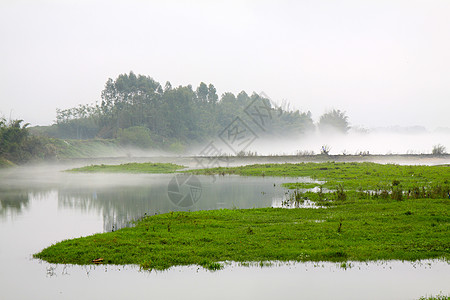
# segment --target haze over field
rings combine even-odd
[[[14,119],[21,118],[34,125],[50,125],[55,119],[55,109],[71,107],[100,100],[100,93],[107,79],[132,70],[137,74],[149,75],[159,82],[171,81],[172,86],[192,84],[195,88],[201,81],[214,84],[219,96],[224,92],[239,93],[242,89],[249,93],[262,91],[279,104],[285,99],[302,111],[311,111],[315,122],[326,111],[334,108],[346,111],[352,126],[361,126],[366,128],[421,125],[434,132],[438,127],[449,127],[450,95],[450,19],[450,1],[437,1],[249,1],[17,1],[7,0],[0,3],[0,37],[2,41],[0,79],[0,114]]]

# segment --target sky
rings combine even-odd
[[[137,74],[148,75],[162,84],[169,80],[173,86],[192,84],[195,89],[200,82],[213,83],[219,94],[226,92],[263,92],[277,103],[288,101],[293,108],[311,112],[315,121],[328,110],[339,109],[347,113],[351,125],[368,128],[392,126],[424,126],[430,130],[450,125],[450,1],[373,0],[251,1],[109,1],[46,1],[0,0],[0,114],[9,119],[23,119],[33,125],[49,125],[56,119],[56,108],[67,108],[98,101],[107,79],[132,71]]]

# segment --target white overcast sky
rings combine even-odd
[[[214,84],[219,93],[230,91],[264,92],[279,103],[284,99],[302,111],[311,111],[315,120],[327,110],[334,108],[346,111],[352,124],[366,127],[421,125],[431,129],[450,126],[450,1],[378,0],[339,1],[335,0],[284,1],[41,1],[0,0],[0,114],[7,118],[21,118],[35,125],[51,124],[55,118],[55,110],[98,101],[106,80],[131,71],[150,76],[162,84],[169,80],[173,86],[192,84],[195,89],[201,81]]]

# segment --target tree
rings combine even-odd
[[[201,102],[207,102],[209,92],[208,87],[204,82],[201,82],[199,86],[196,91],[197,97],[200,101]]]
[[[334,109],[326,113],[321,116],[318,125],[319,130],[323,133],[343,133],[343,134],[347,133],[350,128],[348,122],[348,118],[345,113],[339,110]]]
[[[218,100],[218,95],[216,93],[216,89],[213,84],[209,84],[208,89],[208,102],[214,104],[216,104]]]
[[[5,119],[0,119],[0,156],[4,157],[9,160],[13,162],[22,162],[27,160],[30,155],[23,148],[24,143],[28,137],[28,129],[29,123],[22,125],[23,120],[11,120],[8,125]]]

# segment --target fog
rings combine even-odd
[[[412,134],[399,133],[395,132],[377,131],[366,133],[352,132],[351,130],[348,134],[342,135],[326,135],[318,133],[295,137],[285,138],[273,138],[269,139],[263,138],[256,140],[253,144],[248,147],[248,151],[255,151],[259,154],[266,155],[297,155],[320,154],[323,146],[328,146],[330,155],[353,155],[376,154],[380,155],[393,154],[431,154],[433,146],[440,144],[450,150],[450,134],[446,133],[439,133],[427,132]]]
[[[192,84],[195,88],[201,81],[214,83],[219,94],[230,91],[264,92],[276,102],[288,101],[297,109],[311,111],[315,120],[327,110],[334,108],[346,111],[352,125],[373,128],[381,126],[425,126],[430,132],[439,127],[449,127],[450,96],[450,39],[450,2],[445,0],[423,1],[396,0],[392,1],[255,1],[97,1],[7,0],[0,2],[0,60],[0,116],[23,119],[34,125],[47,125],[55,121],[55,108],[67,108],[100,100],[100,93],[107,79],[132,70],[137,74],[149,75],[159,82],[170,81],[173,86]],[[332,152],[367,150],[376,153],[407,151],[428,152],[435,138],[427,137],[424,143],[407,140],[412,145],[406,145],[394,136],[387,136],[382,143],[375,134],[369,148],[364,138],[353,141],[350,136],[340,141],[304,140],[305,144],[289,146],[286,152],[304,149],[318,151],[317,147],[326,142],[332,147]],[[389,146],[390,142],[402,144],[397,147]]]

